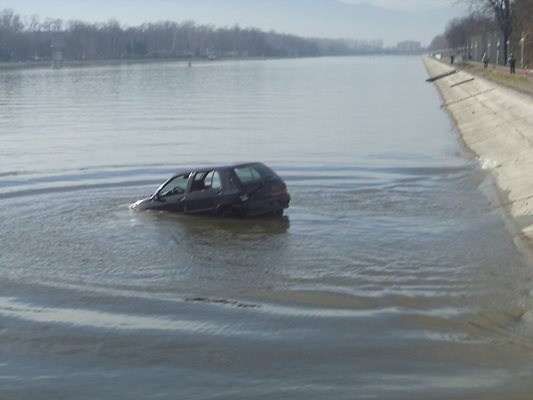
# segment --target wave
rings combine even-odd
[[[115,166],[111,165],[86,167],[71,171],[59,170],[39,171],[10,171],[0,174],[0,196],[0,200],[12,198],[89,190],[137,186],[156,186],[173,173],[186,167],[178,165],[149,164],[130,166]],[[364,191],[377,187],[387,187],[391,185],[400,185],[422,179],[438,177],[463,176],[475,170],[478,166],[473,163],[457,166],[427,167],[410,166],[402,167],[374,167],[332,164],[328,165],[298,165],[276,164],[272,163],[273,168],[285,179],[290,186],[304,187],[309,186],[325,189],[348,189]]]
[[[33,188],[15,191],[11,191],[0,193],[0,200],[47,194],[71,192],[99,189],[104,189],[122,187],[144,186],[155,185],[161,180],[150,179],[145,180],[138,180],[122,182],[97,183],[91,184],[70,185],[66,186],[58,186],[39,188]]]

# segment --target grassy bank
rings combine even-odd
[[[485,69],[482,63],[473,62],[469,62],[464,64],[458,65],[460,69],[473,75],[482,77],[516,90],[533,95],[533,71],[529,71],[528,75],[526,75],[526,70],[517,68],[515,74],[510,74],[508,67],[492,65],[490,65]]]

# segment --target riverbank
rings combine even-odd
[[[505,66],[488,64],[490,65],[485,69],[482,63],[469,61],[467,63],[459,65],[459,68],[464,71],[475,75],[516,90],[533,95],[533,77],[528,69],[523,69],[517,68],[515,74],[510,74],[509,68]]]
[[[434,82],[443,99],[443,107],[448,110],[466,147],[478,158],[483,168],[491,170],[493,179],[488,185],[494,186],[498,195],[497,204],[505,213],[515,243],[529,254],[533,254],[533,179],[530,174],[533,169],[533,97],[529,94],[515,90],[481,76],[471,74],[464,70],[459,70],[455,73]],[[430,58],[425,58],[424,62],[429,75],[434,76],[450,71],[454,67]]]
[[[256,57],[226,57],[208,58],[204,57],[186,58],[141,58],[107,59],[75,60],[65,60],[59,66],[59,68],[93,67],[144,64],[171,63],[181,63],[188,66],[189,61],[192,65],[208,63],[216,61],[253,61],[282,60],[322,58],[326,58],[335,57],[339,58],[360,57],[419,57],[419,54],[387,53],[378,53],[372,54],[360,53],[362,54],[346,55],[320,56],[290,56],[276,57],[272,56]],[[57,68],[51,60],[45,61],[0,62],[0,71],[5,70],[49,68]]]

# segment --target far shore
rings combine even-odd
[[[64,60],[58,64],[50,60],[28,61],[0,62],[0,70],[30,69],[37,68],[72,68],[81,67],[102,66],[125,65],[141,64],[160,63],[203,63],[228,59],[218,59],[212,60],[205,58],[127,58],[122,59],[101,59],[79,60]],[[263,58],[255,58],[259,60]]]
[[[360,54],[340,55],[331,55],[300,57],[295,56],[275,57],[219,57],[211,59],[204,57],[182,58],[131,58],[109,59],[68,60],[63,60],[57,67],[52,60],[1,62],[0,63],[0,70],[32,69],[45,68],[69,68],[101,66],[127,65],[160,63],[182,63],[186,65],[190,62],[192,64],[216,62],[217,61],[251,61],[274,60],[306,59],[311,58],[321,58],[336,57],[340,58],[355,57],[370,57],[393,56],[413,56],[420,57],[420,54],[402,53],[364,53]]]

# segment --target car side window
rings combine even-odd
[[[218,190],[222,188],[222,185],[220,176],[218,171],[214,170],[209,172],[205,175],[204,181],[204,185],[205,189],[209,189]]]
[[[206,190],[206,183],[207,173],[204,171],[199,171],[201,172],[197,172],[194,174],[194,178],[191,187],[191,192]]]
[[[220,175],[218,171],[213,171],[213,175],[211,184],[211,188],[214,190],[218,190],[222,189],[222,183]]]

